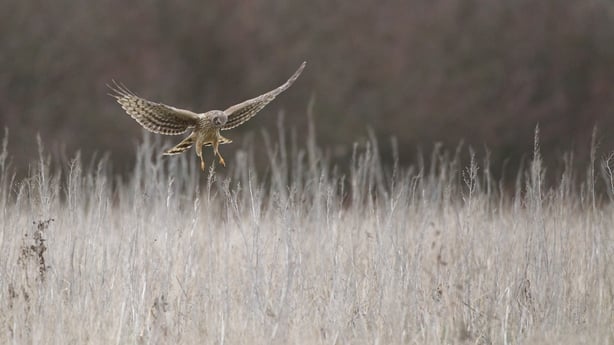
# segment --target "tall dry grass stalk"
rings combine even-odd
[[[0,155],[0,344],[441,344],[509,344],[612,343],[614,266],[612,262],[614,218],[611,202],[595,200],[593,171],[584,182],[578,182],[568,163],[555,186],[547,187],[537,137],[532,161],[518,174],[515,192],[508,194],[490,174],[488,160],[480,161],[472,151],[468,166],[461,164],[462,149],[452,154],[436,146],[428,165],[384,167],[375,140],[357,146],[350,167],[338,167],[311,138],[305,148],[280,130],[279,138],[265,137],[269,160],[268,170],[260,174],[254,170],[254,153],[240,150],[224,171],[212,168],[204,179],[191,156],[161,159],[160,144],[146,136],[138,151],[134,172],[126,178],[113,175],[105,159],[86,166],[78,156],[54,172],[44,154],[26,179],[16,181],[12,174],[6,149]],[[602,171],[607,181],[612,181],[610,161],[605,160]]]

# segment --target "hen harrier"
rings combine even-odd
[[[163,104],[149,101],[134,94],[124,86],[114,81],[114,86],[106,85],[115,93],[110,95],[115,98],[125,111],[146,129],[152,132],[167,135],[180,135],[189,129],[193,129],[191,134],[174,147],[165,151],[163,155],[172,155],[182,153],[195,144],[196,154],[201,160],[201,169],[205,171],[205,163],[202,152],[202,146],[213,146],[214,154],[218,156],[220,164],[225,166],[225,162],[218,150],[218,145],[231,143],[231,140],[222,136],[219,130],[228,130],[244,123],[254,116],[277,96],[290,87],[299,76],[307,63],[303,62],[296,72],[283,84],[275,89],[259,96],[232,106],[223,111],[219,110],[214,110],[203,113],[197,113]]]

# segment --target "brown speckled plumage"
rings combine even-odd
[[[124,110],[140,124],[151,132],[168,135],[176,135],[184,133],[189,129],[193,129],[192,133],[178,144],[163,154],[168,155],[182,153],[194,145],[198,156],[201,161],[201,169],[205,170],[205,164],[202,154],[202,146],[211,145],[221,164],[226,165],[218,150],[218,145],[233,142],[220,135],[220,130],[227,130],[239,126],[253,117],[278,95],[289,88],[299,76],[307,63],[303,62],[299,68],[284,84],[273,90],[261,95],[230,107],[224,111],[214,110],[203,113],[197,113],[187,110],[177,108],[160,103],[151,102],[138,96],[130,91],[124,86],[115,82],[110,88],[114,93],[110,95],[115,97]]]

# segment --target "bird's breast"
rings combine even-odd
[[[200,142],[203,142],[203,144],[216,141],[219,140],[219,130],[210,126],[205,126],[201,127],[199,126],[195,129],[195,133],[196,132]]]

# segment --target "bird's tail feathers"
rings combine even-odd
[[[191,148],[194,143],[194,137],[190,136],[180,142],[180,143],[164,152],[163,155],[173,155],[178,154],[184,152],[190,148]]]
[[[219,144],[227,144],[232,143],[232,140],[224,137],[220,135],[218,141]],[[210,142],[208,142],[204,144],[202,145],[206,147],[208,146],[212,146],[212,143]]]
[[[227,138],[220,135],[219,142],[221,144],[227,144],[232,143],[232,140]]]

